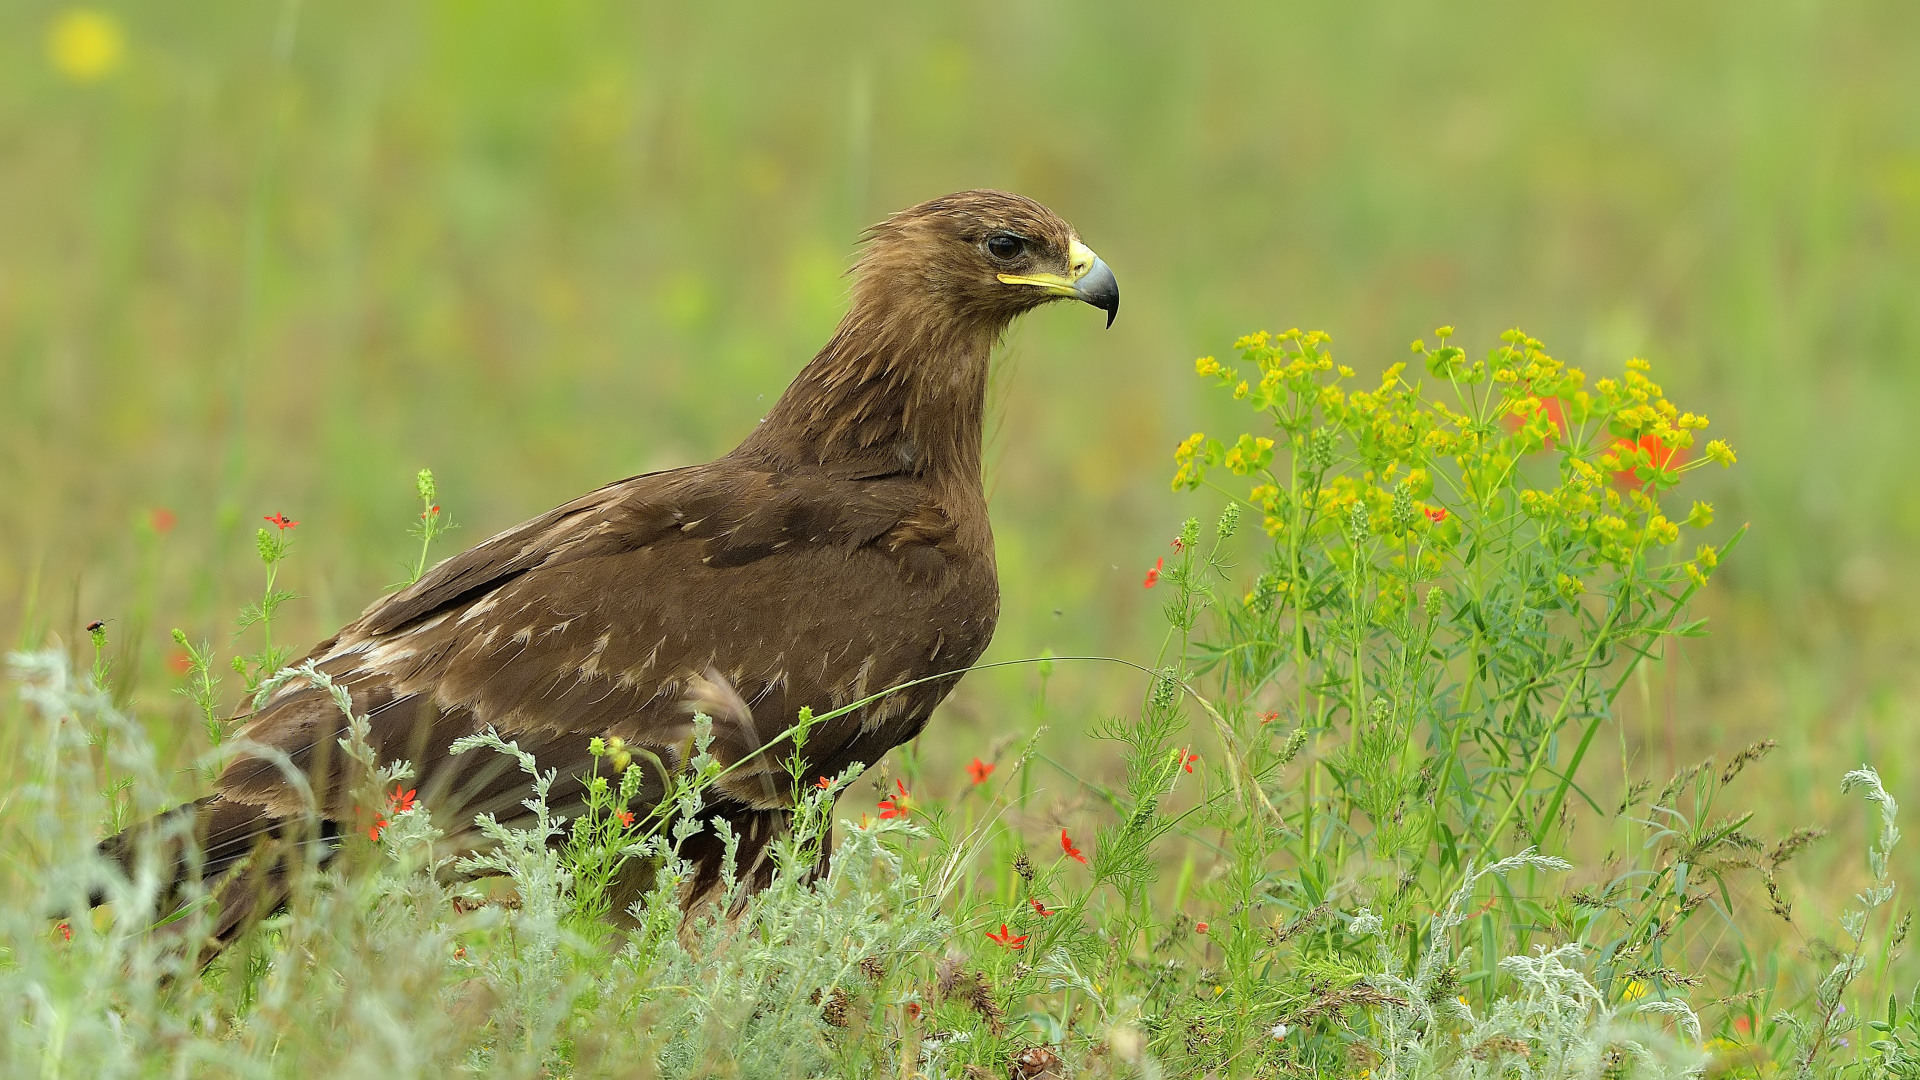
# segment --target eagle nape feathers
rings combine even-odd
[[[346,691],[371,726],[367,741],[382,761],[411,760],[420,797],[455,848],[478,844],[475,815],[524,813],[525,775],[475,754],[449,755],[454,740],[492,727],[558,773],[549,801],[557,808],[580,802],[593,737],[618,737],[682,771],[695,710],[713,718],[713,754],[731,769],[710,794],[705,814],[728,820],[740,843],[736,862],[750,890],[771,880],[768,847],[787,825],[789,781],[774,742],[805,706],[822,714],[904,686],[814,727],[804,745],[809,772],[830,777],[914,737],[991,639],[1000,601],[981,468],[990,351],[1014,317],[1057,298],[1076,298],[1115,315],[1116,279],[1067,223],[1033,199],[981,189],[940,197],[894,214],[868,231],[853,273],[850,306],[833,335],[752,432],[730,452],[706,464],[630,477],[592,491],[438,564],[416,583],[378,600],[304,658]],[[211,795],[170,812],[177,828],[189,814],[201,872],[220,904],[209,949],[216,950],[287,899],[283,861],[311,827],[305,808],[318,806],[323,841],[354,827],[352,777],[326,760],[346,727],[327,691],[295,679],[243,715],[238,744],[255,748],[226,764]],[[683,902],[692,908],[719,885],[723,852],[710,827],[682,849],[697,870]],[[107,853],[128,862],[147,822],[102,842]],[[175,884],[191,872],[183,851]]]

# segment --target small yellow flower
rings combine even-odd
[[[1712,504],[1695,500],[1687,520],[1688,525],[1697,528],[1702,528],[1711,524],[1714,518],[1714,510]]]
[[[124,51],[124,37],[118,20],[104,13],[82,7],[68,10],[55,19],[48,31],[47,48],[49,60],[58,72],[75,82],[94,82],[112,74],[119,67]]]
[[[1708,459],[1718,462],[1724,467],[1729,467],[1738,461],[1731,446],[1723,440],[1711,440],[1708,445],[1705,452]]]
[[[1437,337],[1444,338],[1454,335],[1455,328],[1449,325],[1437,328],[1435,332]],[[1464,1005],[1464,997],[1462,1001]]]
[[[1711,545],[1703,544],[1697,549],[1696,560],[1706,568],[1711,569],[1717,566],[1718,552]]]
[[[1355,371],[1351,368],[1343,364],[1344,365],[1338,365],[1337,370],[1342,377],[1350,378],[1355,377]]]
[[[1622,1001],[1627,1002],[1635,1001],[1647,995],[1648,989],[1643,982],[1636,980],[1629,983],[1622,994]]]

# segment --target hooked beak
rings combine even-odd
[[[1107,312],[1107,327],[1111,326],[1119,306],[1119,292],[1116,279],[1108,266],[1090,249],[1076,239],[1072,242],[1070,250],[1070,275],[1046,274],[1024,275],[997,274],[997,279],[1004,283],[1029,285],[1039,288],[1052,295],[1075,298]]]

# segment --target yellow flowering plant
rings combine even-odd
[[[1195,433],[1174,449],[1174,490],[1210,489],[1255,513],[1266,537],[1251,571],[1189,543],[1166,573],[1184,606],[1169,613],[1209,711],[1235,765],[1236,799],[1216,800],[1210,809],[1246,872],[1224,876],[1213,904],[1246,913],[1240,933],[1215,931],[1228,970],[1258,970],[1291,950],[1290,966],[1371,961],[1377,950],[1400,956],[1437,986],[1470,986],[1488,1002],[1499,992],[1495,940],[1512,956],[1540,933],[1599,951],[1601,985],[1617,1004],[1673,988],[1663,975],[1699,902],[1700,881],[1755,865],[1745,833],[1708,820],[1715,794],[1737,771],[1683,776],[1642,809],[1672,817],[1644,839],[1655,851],[1684,850],[1694,869],[1649,865],[1635,884],[1547,902],[1478,872],[1516,852],[1534,861],[1564,851],[1577,803],[1602,811],[1581,771],[1633,666],[1672,638],[1705,632],[1688,607],[1743,530],[1714,538],[1712,505],[1680,498],[1697,471],[1737,460],[1725,441],[1701,443],[1708,420],[1669,401],[1645,360],[1629,360],[1621,376],[1590,380],[1519,329],[1473,360],[1445,327],[1411,347],[1418,368],[1396,362],[1371,380],[1336,362],[1324,332],[1255,333],[1236,341],[1237,362],[1202,356],[1195,373],[1253,411],[1248,430],[1227,438]],[[1369,912],[1361,933],[1298,935],[1279,931],[1355,890]],[[1436,916],[1478,887],[1483,897],[1457,931]],[[1647,799],[1651,784],[1631,784],[1614,821]],[[1487,947],[1454,954],[1471,937]]]

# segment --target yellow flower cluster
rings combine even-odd
[[[1664,514],[1659,499],[1694,467],[1737,460],[1727,443],[1713,439],[1699,458],[1685,457],[1708,418],[1681,410],[1665,397],[1646,360],[1629,360],[1620,378],[1599,378],[1588,391],[1586,374],[1551,357],[1539,341],[1516,329],[1501,335],[1501,345],[1477,361],[1449,342],[1453,328],[1440,327],[1437,346],[1413,342],[1429,376],[1457,389],[1448,402],[1427,398],[1402,363],[1389,366],[1374,386],[1354,386],[1355,369],[1333,361],[1324,332],[1251,333],[1235,342],[1239,366],[1206,355],[1195,362],[1195,372],[1255,409],[1272,425],[1269,433],[1242,433],[1229,444],[1196,432],[1175,449],[1174,490],[1196,489],[1215,467],[1252,481],[1242,499],[1262,513],[1265,533],[1282,543],[1326,542],[1329,548],[1356,547],[1361,540],[1405,571],[1430,566],[1429,556],[1514,511],[1535,524],[1551,549],[1594,566],[1622,566],[1677,543],[1680,523]],[[1583,572],[1559,574],[1554,586],[1570,602],[1587,590]],[[1680,519],[1696,529],[1714,522],[1712,504],[1696,501]],[[1671,566],[1700,582],[1714,566],[1709,547],[1707,556]]]

